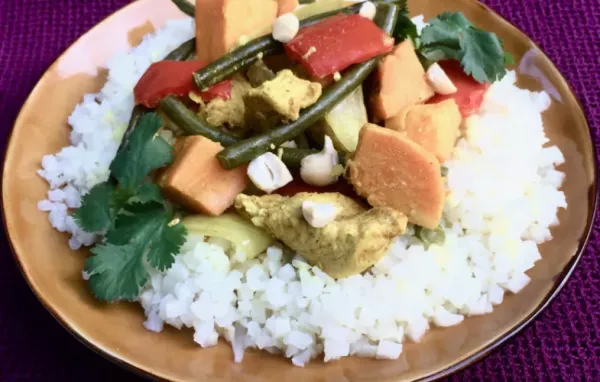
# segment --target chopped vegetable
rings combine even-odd
[[[197,59],[212,62],[227,54],[242,42],[249,41],[257,37],[270,34],[273,22],[277,18],[278,5],[276,0],[197,0],[195,16],[196,34],[197,41],[196,46]]]
[[[459,61],[465,73],[471,76],[480,83],[490,83],[503,78],[506,73],[505,53],[501,42],[494,33],[484,31],[476,27],[460,11],[455,13],[445,12],[430,21],[430,25],[424,28],[420,37],[421,43],[418,51],[431,62],[436,62],[441,60],[450,59]]]
[[[222,169],[215,156],[223,148],[220,144],[200,136],[191,136],[180,139],[177,145],[179,149],[175,160],[160,176],[158,183],[166,196],[184,206],[193,212],[217,216],[221,214],[232,205],[236,195],[243,191],[250,182],[246,174],[246,166],[242,166],[231,171]]]
[[[249,66],[258,60],[268,56],[283,52],[283,48],[280,42],[273,39],[271,35],[267,35],[256,39],[249,42],[229,53],[222,56],[194,74],[194,81],[199,89],[205,89],[229,77],[233,74]],[[361,4],[355,4],[347,7],[319,14],[305,19],[300,22],[300,28],[314,24],[319,22],[325,18],[339,13],[348,14],[358,13]]]
[[[274,240],[272,237],[237,214],[228,212],[216,217],[212,217],[200,215],[187,216],[181,221],[190,234],[208,237],[216,237],[224,239],[232,243],[238,251],[244,252],[245,260],[250,260],[265,252],[268,247],[273,244]]]
[[[172,207],[164,199],[155,185],[141,182],[149,173],[168,163],[172,159],[171,148],[162,138],[155,135],[162,125],[161,119],[154,113],[148,113],[140,118],[138,127],[132,131],[129,139],[111,165],[112,178],[108,181],[97,185],[83,198],[81,207],[74,212],[73,216],[79,226],[88,232],[108,231],[105,242],[94,247],[91,251],[94,255],[87,260],[85,270],[90,276],[89,283],[93,293],[98,299],[106,301],[126,300],[133,301],[138,295],[141,287],[146,283],[148,276],[145,262],[160,270],[165,270],[171,265],[185,239],[185,228],[180,224],[173,221]]]
[[[295,9],[294,14],[301,20],[302,20],[322,14],[338,10],[344,6],[344,0],[315,0],[317,1],[304,2],[302,1],[299,3],[304,5],[303,7]]]
[[[202,61],[170,61],[164,60],[152,64],[137,83],[134,89],[135,104],[141,104],[149,108],[156,107],[161,99],[169,95],[182,96],[186,96],[192,91],[196,91],[191,74],[207,64]],[[229,99],[231,92],[231,80],[225,80],[200,93],[202,99],[207,102],[217,97],[225,99]]]
[[[284,45],[286,52],[291,60],[300,62],[315,78],[322,78],[344,70],[352,65],[363,62],[392,50],[395,41],[370,20],[358,15],[337,15],[324,20],[320,23],[301,29],[293,40]]]
[[[197,39],[193,38],[183,43],[178,47],[166,56],[164,60],[173,61],[180,61],[188,59],[195,54],[195,48],[196,40]]]
[[[404,108],[399,114],[392,118],[387,120],[385,126],[390,129],[403,133],[411,140],[423,147],[436,156],[437,159],[442,163],[450,158],[455,145],[456,141],[460,134],[459,130],[462,119],[459,109],[456,103],[453,99],[449,99],[440,103],[424,105],[416,105]]]
[[[195,17],[195,9],[194,5],[187,0],[171,0],[177,7],[177,8],[185,14],[191,17]]]
[[[363,125],[368,122],[367,115],[367,111],[364,102],[363,87],[361,85],[334,107],[323,119],[313,126],[311,131],[316,139],[322,142],[325,135],[330,136],[337,150],[351,153],[355,151],[358,143],[358,136]]]
[[[445,194],[440,165],[435,156],[404,135],[394,131],[374,125],[368,124],[362,129],[358,147],[354,156],[348,163],[350,179],[358,194],[366,198],[373,207],[386,206],[391,207],[407,215],[409,222],[433,229],[440,225]]]
[[[213,141],[223,144],[224,146],[231,145],[238,142],[238,138],[228,134],[225,132],[210,125],[195,114],[186,106],[173,96],[169,96],[160,101],[160,108],[175,125],[188,134],[193,135],[201,135]]]
[[[277,0],[278,2],[278,11],[277,15],[280,16],[289,13],[293,12],[298,6],[299,4],[298,0]]]
[[[480,84],[462,70],[459,61],[449,60],[438,63],[448,76],[457,89],[457,92],[450,95],[437,95],[427,101],[432,104],[442,102],[449,99],[454,99],[458,105],[462,116],[465,118],[477,111],[480,107],[483,101],[486,92],[490,85],[486,83]]]
[[[393,117],[405,107],[426,101],[434,95],[434,91],[428,83],[425,76],[425,72],[417,56],[410,40],[406,40],[394,48],[393,53],[385,57],[378,68],[375,80],[375,89],[371,92],[370,105],[372,113],[377,120],[384,120]]]
[[[220,152],[217,156],[222,166],[227,169],[234,168],[251,160],[269,150],[272,144],[278,146],[292,139],[303,132],[330,111],[339,101],[347,96],[356,89],[377,66],[379,59],[374,58],[366,62],[355,66],[346,71],[344,78],[325,89],[318,102],[301,113],[300,118],[292,123],[284,125],[267,132],[245,140],[231,146]],[[392,31],[398,14],[398,8],[392,5],[380,4],[377,11],[381,14],[380,25],[385,32]]]

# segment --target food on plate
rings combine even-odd
[[[278,12],[278,1],[272,0],[197,0],[195,16],[196,34],[196,59],[211,62],[230,52],[235,47],[263,35],[269,34]]]
[[[215,156],[223,148],[220,144],[202,136],[190,136],[181,139],[176,143],[175,160],[164,171],[160,176],[158,182],[163,192],[167,197],[184,206],[194,213],[202,213],[214,216],[220,215],[233,204],[236,195],[244,190],[249,183],[245,166],[230,170],[223,169],[219,164]]]
[[[445,197],[445,192],[441,172],[440,164],[435,156],[408,136],[389,129],[382,128],[376,125],[368,124],[361,130],[358,147],[353,156],[348,163],[350,181],[354,186],[358,194],[365,197],[371,206],[384,206],[391,207],[407,215],[409,222],[428,228],[433,229],[440,225]]]
[[[364,101],[363,87],[362,85],[336,105],[322,120],[318,122],[311,128],[311,132],[314,138],[320,143],[324,142],[324,135],[329,136],[337,149],[349,153],[354,152],[358,143],[358,138],[359,132],[363,125],[368,122],[367,110]]]
[[[284,354],[296,367],[322,356],[326,363],[347,356],[399,359],[404,341],[420,341],[431,327],[455,326],[469,316],[490,313],[507,293],[518,293],[530,282],[526,272],[540,259],[538,245],[552,239],[551,227],[559,223],[558,210],[567,206],[561,186],[565,176],[556,168],[565,161],[558,147],[548,146],[541,114],[552,104],[548,94],[518,88],[516,73],[506,69],[512,59],[497,36],[472,24],[461,12],[444,12],[425,25],[421,18],[409,18],[404,2],[378,0],[345,6],[342,0],[289,1],[279,0],[198,0],[195,6],[184,0],[173,1],[189,18],[170,22],[128,53],[108,62],[108,81],[100,93],[86,95],[69,118],[71,145],[54,155],[44,156],[39,173],[50,185],[47,199],[38,204],[56,230],[70,233],[70,248],[92,247],[82,273],[93,295],[102,302],[134,301],[143,305],[147,330],[161,331],[165,323],[178,329],[193,328],[193,340],[202,347],[215,346],[221,336],[232,344],[235,362],[242,362],[246,347]]]
[[[285,122],[298,120],[300,111],[312,105],[318,100],[321,95],[322,90],[320,84],[304,80],[297,77],[293,74],[291,70],[286,69],[279,72],[274,79],[264,82],[258,87],[249,90],[244,97],[246,116],[248,122],[254,129],[264,131]]]
[[[434,154],[440,163],[442,163],[449,159],[454,148],[455,143],[459,136],[459,129],[462,121],[462,117],[459,109],[454,99],[449,99],[438,103],[423,105],[414,105],[406,107],[400,111],[397,115],[385,121],[385,127],[405,134],[412,141],[418,144]]]
[[[405,107],[426,101],[434,95],[434,91],[427,81],[423,67],[410,40],[405,40],[394,48],[393,52],[382,60],[376,72],[375,87],[371,93],[370,100],[373,116],[378,119],[383,120],[393,117]]]
[[[333,278],[342,278],[351,276],[362,272],[377,262],[389,249],[394,239],[405,231],[407,222],[405,215],[391,208],[379,207],[366,210],[351,199],[338,194],[310,194],[300,193],[290,198],[278,195],[256,196],[238,195],[235,204],[236,209],[243,215],[249,218],[253,224],[265,230],[297,253],[302,253],[311,265],[315,265]],[[312,226],[303,214],[298,214],[306,201],[322,204],[333,204],[339,211],[334,220],[319,228]]]

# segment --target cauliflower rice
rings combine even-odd
[[[565,176],[555,168],[565,160],[558,147],[547,147],[541,115],[551,104],[549,95],[520,89],[515,86],[516,74],[511,71],[503,80],[492,85],[479,112],[465,121],[465,134],[458,142],[451,159],[444,164],[448,169],[446,186],[448,193],[444,211],[445,243],[424,248],[411,229],[396,240],[388,254],[367,273],[336,281],[297,255],[291,259],[279,246],[272,247],[258,259],[243,263],[231,262],[226,242],[190,236],[170,271],[154,273],[139,299],[147,317],[144,327],[159,333],[165,323],[178,328],[193,328],[195,342],[204,347],[216,345],[220,336],[231,342],[236,362],[241,362],[245,348],[256,348],[285,355],[298,367],[323,353],[326,362],[350,355],[388,359],[399,358],[404,340],[419,341],[431,326],[447,327],[459,324],[468,316],[489,313],[502,302],[505,292],[517,293],[529,283],[526,273],[541,258],[537,245],[552,238],[549,227],[558,224],[557,210],[567,207],[565,196],[559,189]],[[133,107],[133,87],[148,67],[194,35],[193,20],[170,22],[130,52],[118,54],[109,61],[109,79],[99,94],[87,94],[69,117],[71,145],[54,155],[44,156],[39,174],[51,185],[47,199],[39,202],[39,210],[48,211],[50,222],[58,231],[71,233],[70,246],[74,249],[91,245],[102,236],[83,232],[66,210],[80,206],[82,197],[95,185],[106,180]]]

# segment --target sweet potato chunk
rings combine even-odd
[[[376,119],[384,120],[392,117],[399,113],[404,107],[424,102],[435,95],[434,91],[426,80],[425,72],[415,52],[410,39],[401,43],[387,56],[383,59],[376,72],[375,88],[371,95],[370,101],[372,113]]]
[[[211,62],[226,54],[240,44],[240,37],[245,36],[248,40],[270,33],[278,11],[278,2],[274,0],[196,0],[196,49],[197,59]]]
[[[200,136],[190,136],[178,140],[175,149],[176,156],[174,161],[161,175],[158,182],[167,197],[195,212],[216,216],[220,215],[234,203],[235,197],[247,187],[249,180],[246,174],[247,166],[241,166],[232,170],[223,170],[215,155],[223,149],[220,144]]]
[[[278,0],[278,13],[277,15],[279,16],[284,14],[293,12],[298,6],[300,1],[296,0]]]
[[[440,162],[444,162],[450,157],[456,141],[459,135],[459,130],[462,119],[459,108],[454,99],[449,99],[438,104],[424,105],[416,105],[406,107],[396,116],[386,120],[386,127],[399,132],[406,134],[408,138],[420,145],[435,155]]]
[[[395,131],[370,124],[366,124],[361,131],[358,147],[353,158],[348,163],[350,179],[358,194],[366,198],[373,207],[384,206],[392,207],[408,216],[409,222],[431,229],[437,228],[440,224],[445,196],[439,163],[435,156],[402,134]]]

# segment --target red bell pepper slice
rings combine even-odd
[[[228,99],[231,97],[231,89],[232,85],[230,79],[221,82],[202,92],[198,91],[194,83],[192,74],[206,65],[206,62],[197,60],[193,61],[174,61],[164,60],[152,64],[140,79],[134,89],[135,104],[141,104],[149,108],[155,108],[161,99],[169,95],[182,96],[187,96],[191,92],[195,92],[201,97],[204,102],[208,102],[217,97]]]
[[[335,15],[315,24],[301,29],[294,39],[285,45],[285,51],[291,60],[299,62],[316,78],[322,78],[342,71],[352,65],[366,61],[377,56],[392,51],[395,41],[369,19],[358,15]]]
[[[428,104],[435,104],[450,99],[454,99],[458,106],[464,119],[480,109],[482,103],[485,95],[490,85],[487,83],[479,83],[470,76],[465,73],[458,61],[454,60],[445,60],[438,63],[446,73],[457,89],[456,93],[449,95],[436,95],[427,101]]]

